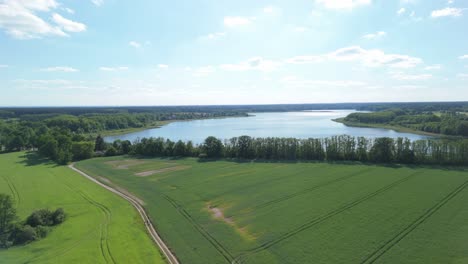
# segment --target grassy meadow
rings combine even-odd
[[[139,263],[165,263],[157,248],[146,233],[142,220],[136,211],[128,202],[86,179],[65,166],[60,166],[38,159],[35,154],[22,153],[0,154],[0,193],[5,193],[14,197],[19,218],[23,220],[36,209],[47,208],[54,210],[59,207],[63,208],[68,216],[65,222],[58,226],[53,228],[46,238],[23,246],[12,247],[6,250],[0,249],[0,263]]]
[[[363,165],[359,164],[234,162],[227,161],[199,162],[195,159],[134,159],[127,157],[111,157],[88,160],[78,163],[77,167],[103,181],[121,186],[142,199],[153,222],[165,241],[183,263],[412,263],[468,263],[468,171],[463,169],[452,169],[419,167]]]

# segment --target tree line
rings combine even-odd
[[[236,137],[223,141],[214,137],[209,137],[201,144],[195,145],[190,141],[186,142],[180,141],[175,142],[165,138],[144,138],[133,143],[126,142],[126,149],[118,148],[123,144],[114,142],[111,147],[115,149],[112,154],[126,154],[156,157],[194,157],[214,159],[224,158],[235,159],[278,160],[353,161],[377,163],[424,164],[451,165],[468,165],[468,140],[436,140],[428,139],[412,141],[406,138],[389,138],[385,137],[372,139],[361,137],[354,137],[346,135],[323,138],[311,138],[307,139],[287,138],[255,138],[248,136]]]
[[[343,121],[352,123],[375,124],[384,124],[394,126],[399,126],[409,128],[415,130],[446,135],[468,137],[468,112],[458,112],[453,110],[434,113],[430,111],[421,111],[405,109],[392,109],[388,110],[368,113],[352,113],[345,117]]]

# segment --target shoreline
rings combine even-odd
[[[432,137],[442,139],[456,139],[460,137],[439,134],[422,131],[411,129],[406,127],[389,125],[381,124],[372,124],[344,121],[345,117],[342,118],[340,118],[332,119],[332,121],[343,124],[346,126],[353,127],[372,128],[376,128],[387,129],[402,133],[409,133],[419,135]]]

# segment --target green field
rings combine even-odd
[[[88,160],[78,163],[77,167],[92,175],[103,177],[115,184],[122,186],[145,201],[147,210],[156,227],[182,263],[229,263],[235,260],[239,263],[468,263],[468,170],[435,168],[316,163],[240,163],[224,161],[200,162],[194,159],[131,159],[127,157],[114,157]]]
[[[62,206],[67,214],[67,220],[52,230],[46,238],[24,246],[14,247],[7,250],[0,250],[0,263],[164,263],[158,250],[146,233],[142,220],[134,208],[125,200],[100,187],[64,166],[59,166],[39,160],[34,154],[18,153],[0,154],[0,193],[10,194],[15,198],[18,214],[21,219],[25,219],[33,210],[44,208],[55,209]]]

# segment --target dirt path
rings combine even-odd
[[[158,234],[151,222],[148,216],[142,206],[135,197],[128,193],[123,193],[118,190],[103,183],[99,181],[78,169],[74,167],[74,163],[68,166],[70,168],[93,182],[106,189],[114,193],[123,198],[132,204],[138,212],[142,218],[147,229],[150,235],[154,241],[158,246],[165,256],[166,259],[169,264],[179,264],[179,262],[173,253],[169,249],[161,238]]]

